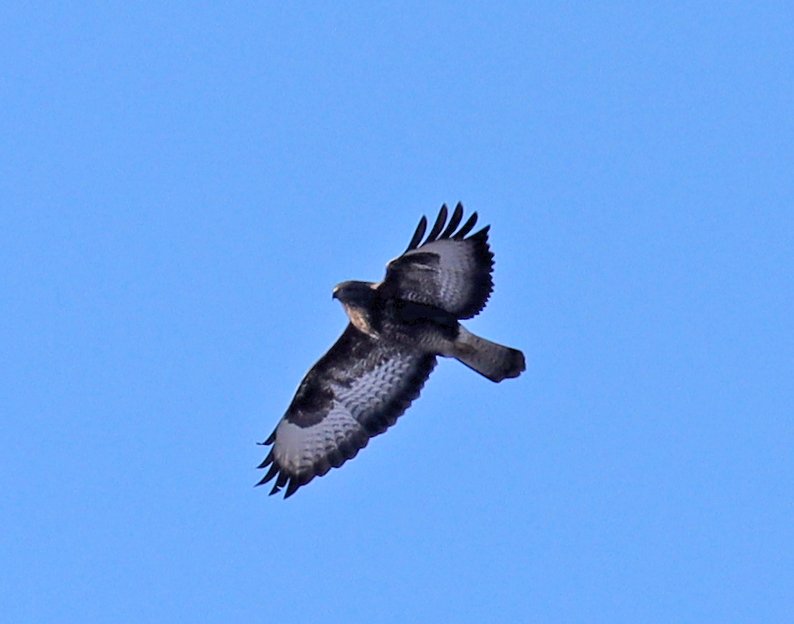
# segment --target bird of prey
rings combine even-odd
[[[273,446],[259,468],[270,468],[257,486],[276,479],[270,494],[276,494],[286,487],[285,498],[315,478],[353,458],[369,439],[386,431],[418,396],[439,356],[454,358],[495,383],[518,376],[526,368],[523,352],[491,342],[466,330],[459,321],[473,317],[484,308],[493,288],[492,274],[493,258],[487,239],[490,225],[467,237],[477,222],[476,212],[460,227],[464,208],[459,202],[447,223],[448,209],[444,204],[426,238],[427,220],[423,215],[405,252],[388,263],[385,277],[382,282],[346,281],[334,287],[332,297],[340,301],[350,322],[334,346],[307,372],[286,412],[271,435],[261,444]]]

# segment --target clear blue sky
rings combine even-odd
[[[177,622],[791,622],[794,605],[794,13],[787,3],[592,4],[526,3],[167,3],[9,4],[0,10],[0,410],[0,613],[12,623]],[[302,375],[344,329],[345,316],[329,293],[339,280],[381,278],[385,262],[403,250],[420,215],[460,200],[492,227],[497,286],[489,306],[469,329],[525,350],[529,368],[522,378],[494,385],[452,361],[441,361],[419,400],[388,434],[376,439],[355,460],[284,501],[254,487],[264,439],[284,412]]]

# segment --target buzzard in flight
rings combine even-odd
[[[388,263],[383,282],[344,281],[333,289],[333,298],[339,299],[350,321],[340,338],[304,377],[286,413],[264,444],[273,446],[259,468],[270,468],[257,486],[276,479],[270,495],[286,487],[285,498],[304,485],[355,456],[375,436],[386,431],[418,396],[439,355],[454,358],[494,382],[518,376],[526,368],[522,352],[488,341],[469,332],[458,321],[476,316],[485,306],[493,287],[492,275],[493,255],[486,240],[490,225],[467,237],[477,222],[476,212],[459,228],[464,209],[459,202],[447,223],[448,208],[444,205],[426,238],[427,220],[423,215],[405,253]]]

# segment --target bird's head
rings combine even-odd
[[[361,281],[346,281],[339,284],[333,289],[332,298],[337,299],[344,305],[356,307],[367,308],[373,299],[375,292],[373,283]]]

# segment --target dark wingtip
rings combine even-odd
[[[439,213],[433,226],[425,241],[425,244],[431,242],[435,241],[445,224],[447,217],[448,209],[446,204],[442,204]]]
[[[286,499],[292,496],[297,490],[300,486],[299,480],[295,477],[290,479],[288,484],[284,498]]]
[[[430,231],[422,241],[428,224],[426,217],[422,217],[407,248],[406,252],[435,241],[447,239],[462,240],[473,229],[477,222],[478,216],[477,212],[473,212],[461,228],[455,232],[463,217],[464,209],[462,202],[458,202],[455,207],[448,223],[447,224],[448,208],[446,204],[442,204],[437,217]],[[489,225],[475,235],[479,234],[486,235],[488,230]]]
[[[487,239],[488,234],[491,226],[487,225],[475,233],[471,235],[470,239]]]
[[[423,237],[427,227],[427,220],[425,216],[422,216],[409,244],[406,250],[407,251],[417,248]]]
[[[265,475],[256,485],[257,486],[262,485],[268,482],[274,478],[278,474],[280,469],[279,465],[274,461],[270,466],[269,470]],[[259,465],[262,469],[266,465],[263,461],[263,465]]]
[[[459,224],[462,219],[463,213],[463,208],[462,203],[458,202],[447,226],[441,234],[440,233],[439,239],[446,239],[450,237]]]
[[[278,473],[280,469],[279,465],[275,461],[270,467],[267,473],[264,478],[265,482],[269,481],[275,477]]]
[[[279,493],[284,486],[286,485],[289,478],[286,472],[276,470],[278,475],[272,489],[269,493],[269,495],[273,495]],[[275,473],[269,477],[271,478],[276,474]]]
[[[269,465],[273,462],[273,454],[272,449],[271,451],[266,457],[257,467],[257,469],[263,469]]]
[[[476,224],[478,217],[477,211],[474,211],[458,232],[454,234],[453,239],[458,240],[462,239],[473,229]]]

